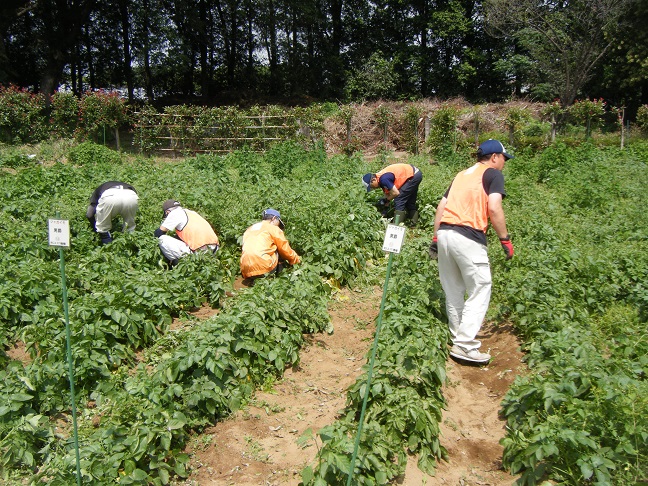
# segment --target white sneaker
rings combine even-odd
[[[487,353],[482,353],[477,349],[472,349],[467,351],[457,345],[453,345],[449,353],[453,357],[464,360],[477,363],[488,363],[492,357]]]

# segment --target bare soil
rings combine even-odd
[[[321,444],[315,434],[320,428],[333,423],[345,404],[346,390],[358,377],[374,338],[374,324],[378,313],[382,289],[376,287],[365,293],[344,289],[337,293],[329,308],[335,332],[305,336],[307,342],[301,353],[299,366],[286,371],[284,377],[269,390],[258,392],[250,404],[230,417],[194,437],[186,449],[191,455],[191,475],[181,485],[235,485],[239,486],[282,485],[297,486],[301,480],[301,470],[307,465],[314,465],[318,448]],[[502,469],[502,447],[498,442],[504,435],[504,422],[499,416],[500,402],[516,375],[525,372],[518,341],[509,325],[489,323],[484,326],[480,335],[483,350],[489,350],[493,358],[488,366],[472,366],[449,360],[447,364],[448,379],[443,391],[448,404],[441,423],[441,443],[448,451],[448,461],[440,461],[435,476],[428,476],[418,469],[416,456],[409,458],[405,474],[396,483],[407,486],[420,485],[511,485],[516,479]]]

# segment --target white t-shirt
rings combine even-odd
[[[177,207],[170,212],[161,224],[161,227],[165,228],[168,230],[181,230],[185,227],[188,222],[188,217],[185,211],[181,207]]]

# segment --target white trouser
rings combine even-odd
[[[161,235],[158,239],[159,246],[162,253],[169,261],[177,260],[190,253],[192,253],[190,247],[180,239],[167,235]]]
[[[124,222],[123,230],[130,232],[134,231],[136,226],[135,222],[135,218],[138,206],[138,195],[133,191],[128,189],[110,188],[103,193],[98,202],[96,209],[95,219],[96,223],[95,227],[97,231],[101,233],[110,231],[112,226],[112,220],[114,217],[121,216]]]
[[[440,281],[446,295],[446,309],[453,343],[467,350],[477,349],[481,346],[481,342],[475,338],[480,329],[489,306],[492,284],[488,255],[486,246],[470,239],[453,230],[442,229],[437,232],[438,242],[438,264]]]

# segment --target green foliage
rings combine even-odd
[[[73,247],[65,251],[78,402],[84,483],[169,484],[173,476],[187,477],[188,456],[183,453],[190,433],[229,415],[249,400],[253,390],[281,377],[285,368],[297,364],[304,334],[329,329],[328,297],[341,285],[376,276],[368,268],[383,268],[384,224],[358,179],[370,169],[362,157],[331,156],[290,142],[273,147],[265,156],[246,149],[224,157],[202,155],[170,164],[156,164],[142,158],[129,165],[91,154],[97,146],[84,145],[78,163],[21,167],[1,177],[0,246],[4,264],[0,270],[0,337],[5,348],[21,338],[33,360],[25,365],[3,356],[0,374],[0,467],[2,476],[64,485],[74,483],[74,453],[60,431],[52,432],[53,421],[70,413],[57,255],[44,236],[47,219],[57,211],[71,223]],[[494,283],[490,318],[514,322],[528,352],[529,376],[518,379],[501,404],[509,429],[504,442],[504,464],[530,485],[549,479],[566,484],[630,484],[646,476],[648,429],[645,378],[648,368],[648,247],[644,229],[648,224],[644,208],[646,143],[632,143],[624,151],[583,143],[574,148],[558,142],[540,153],[522,149],[507,165],[506,219],[516,246],[516,259],[506,263],[496,240],[490,246]],[[440,158],[436,165],[416,163],[426,173],[420,193],[422,231],[412,230],[392,272],[370,388],[363,375],[348,390],[346,407],[336,422],[320,430],[318,462],[303,469],[304,484],[341,484],[348,478],[361,404],[368,391],[366,418],[353,474],[357,484],[386,484],[402,475],[410,453],[419,454],[419,467],[430,474],[445,451],[437,428],[442,412],[448,335],[436,265],[426,257],[435,206],[457,170],[472,161],[467,151]],[[240,235],[270,205],[282,211],[291,245],[302,255],[303,263],[226,299],[225,294],[238,270]],[[189,255],[170,271],[163,264],[152,231],[160,222],[159,202],[174,196],[212,222],[224,244],[217,255]],[[90,192],[109,177],[130,182],[141,193],[136,233],[115,232],[113,244],[99,247],[83,216]],[[207,320],[169,332],[171,321],[202,305],[220,307],[220,312]],[[194,180],[169,192],[168,180]]]
[[[387,60],[382,52],[374,52],[363,64],[351,73],[345,87],[345,95],[348,100],[352,101],[375,100],[393,97],[394,91],[397,84],[397,75],[395,71],[395,65],[394,61]]]
[[[636,120],[637,125],[644,133],[648,133],[648,105],[642,105],[638,108]]]
[[[43,140],[46,136],[46,130],[45,121],[41,113],[44,105],[42,95],[34,94],[24,89],[11,85],[7,87],[0,86],[0,142],[11,143],[29,143]]]
[[[547,103],[541,111],[541,114],[544,120],[557,122],[561,118],[565,111],[561,104],[559,100],[554,100],[553,102]]]
[[[645,238],[638,229],[647,223],[645,213],[633,202],[647,182],[640,162],[644,149],[642,145],[631,146],[627,151],[597,148],[588,143],[573,149],[559,143],[540,153],[515,158],[507,166],[508,197],[517,200],[507,208],[510,225],[518,254],[524,254],[524,261],[516,261],[506,272],[494,273],[494,288],[501,286],[501,295],[495,297],[497,317],[513,320],[524,339],[530,374],[515,381],[502,403],[502,411],[508,422],[508,434],[502,441],[504,465],[520,477],[518,484],[535,485],[548,479],[565,484],[633,484],[646,475],[648,430],[645,377],[648,372],[648,343],[646,331],[646,284],[648,273]]]
[[[0,310],[1,336],[6,347],[18,338],[25,343],[33,361],[26,365],[3,358],[0,417],[1,471],[5,477],[22,470],[27,479],[29,466],[41,465],[31,480],[59,484],[74,482],[74,452],[61,437],[50,430],[53,416],[70,413],[57,257],[41,235],[55,209],[71,222],[73,246],[66,252],[68,292],[84,482],[102,484],[111,482],[169,484],[171,476],[186,477],[188,456],[182,453],[190,430],[200,428],[230,414],[248,400],[254,389],[280,377],[287,366],[297,365],[304,333],[320,332],[331,327],[326,306],[331,290],[354,278],[380,251],[380,219],[360,197],[349,200],[348,193],[364,194],[355,177],[365,170],[361,158],[327,159],[323,151],[307,151],[295,143],[276,146],[266,156],[244,151],[225,158],[204,155],[175,164],[155,166],[141,159],[137,164],[121,164],[103,156],[106,147],[85,143],[72,150],[74,163],[21,169],[15,176],[0,178],[0,188],[4,195],[0,223],[3,258]],[[303,263],[224,302],[225,292],[238,270],[238,239],[249,222],[258,220],[261,209],[272,205],[282,211],[292,243],[303,256]],[[168,197],[166,181],[184,179],[211,183],[184,185],[173,195],[214,222],[224,245],[216,256],[200,254],[185,257],[170,271],[162,263],[155,239],[148,235],[160,222],[159,202]],[[128,181],[141,192],[137,231],[115,234],[112,245],[97,247],[96,236],[88,230],[84,215],[88,197],[98,183],[111,177]],[[223,309],[213,319],[179,332],[168,332],[173,318],[205,304]],[[326,208],[327,218],[322,218],[321,184],[325,176],[341,182],[328,188],[333,198],[348,202]],[[213,191],[213,186],[237,186],[237,191]]]
[[[404,145],[408,151],[414,154],[417,154],[419,150],[420,137],[419,128],[419,121],[423,114],[423,110],[421,107],[414,104],[407,107],[403,116],[402,123],[404,132],[402,137]]]
[[[457,126],[459,114],[459,110],[451,105],[443,105],[432,116],[430,122],[430,132],[427,145],[432,154],[437,154],[448,152],[455,152],[457,145]]]
[[[586,138],[590,137],[592,128],[601,122],[602,116],[604,115],[606,103],[603,99],[598,99],[590,100],[586,99],[584,100],[576,100],[573,105],[569,109],[569,113],[576,121],[581,123],[585,126],[586,132]]]
[[[78,98],[72,92],[58,91],[51,96],[51,106],[52,110],[51,119],[53,135],[64,138],[71,137],[74,135],[79,119],[79,111],[80,107]]]
[[[35,154],[25,154],[20,150],[12,148],[9,148],[0,152],[0,167],[16,168],[21,167],[32,165],[35,163]]]
[[[506,110],[506,114],[504,122],[509,132],[509,142],[512,146],[516,146],[516,140],[519,136],[520,132],[522,132],[525,126],[531,121],[532,117],[528,110],[524,107],[512,106]]]
[[[116,129],[129,122],[129,118],[125,100],[116,92],[109,92],[102,90],[94,92],[86,92],[82,97],[79,103],[79,121],[76,136],[81,139],[88,137],[98,137],[100,129]]]
[[[421,241],[407,248],[391,281],[373,371],[374,375],[368,394],[365,422],[358,446],[357,458],[353,475],[354,484],[387,484],[404,472],[409,454],[419,454],[419,468],[432,475],[438,458],[445,457],[446,451],[439,441],[439,426],[444,402],[439,388],[445,381],[447,327],[438,320],[444,316],[440,303],[441,290],[437,279],[429,272],[421,271],[430,265]],[[347,402],[342,417],[332,425],[325,427],[318,432],[322,445],[319,450],[317,467],[308,466],[301,473],[305,485],[344,484],[350,472],[354,443],[352,439],[357,433],[357,421],[367,389],[367,376],[363,375],[348,389]]]
[[[121,157],[118,153],[102,145],[99,145],[92,142],[84,142],[73,147],[69,152],[68,157],[70,162],[77,165],[114,164],[120,163]]]

